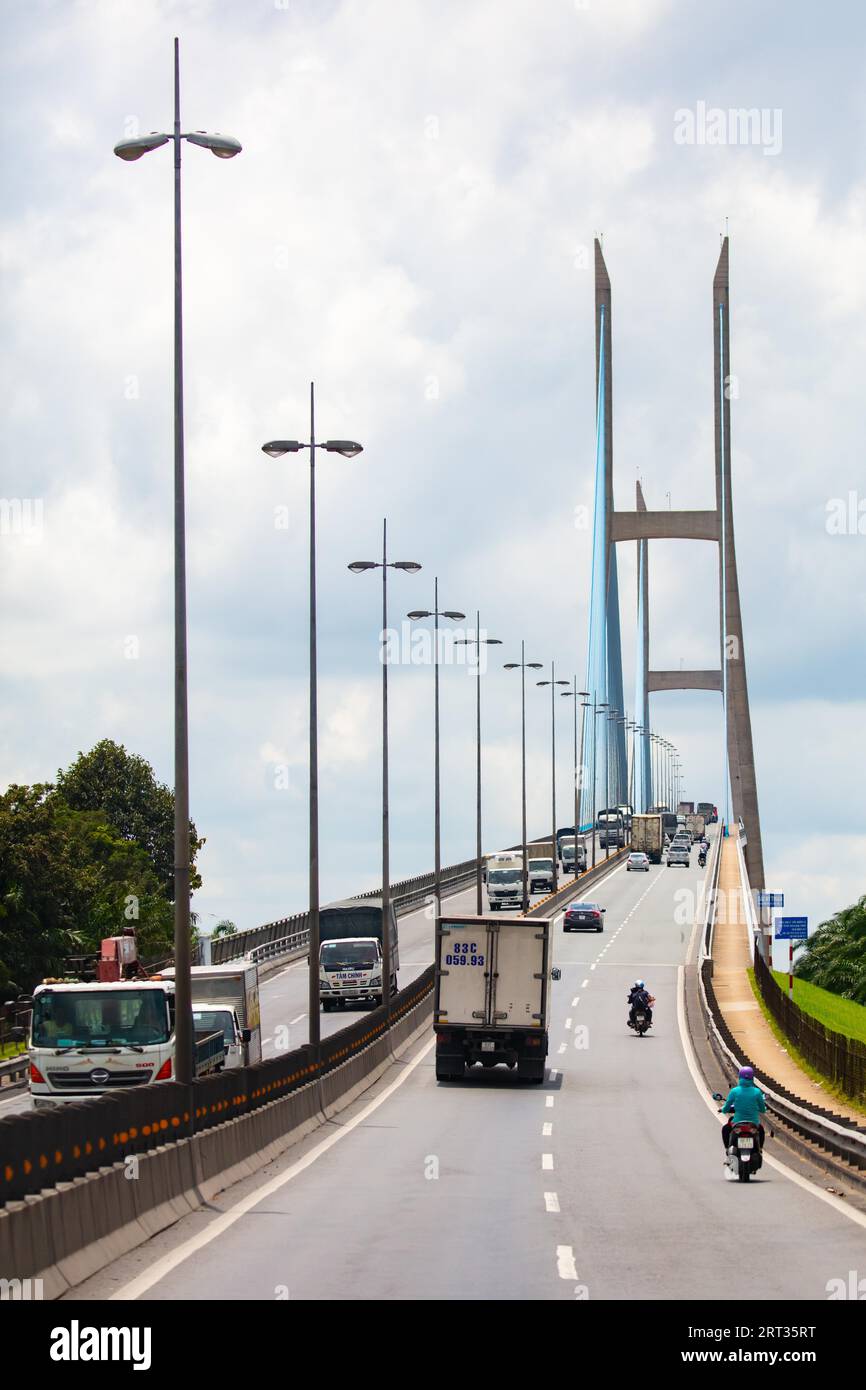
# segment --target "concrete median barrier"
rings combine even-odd
[[[393,1026],[386,1030],[373,1017],[344,1031],[349,1034],[360,1029],[353,1054],[310,1081],[251,1110],[143,1152],[130,1152],[112,1163],[6,1202],[0,1210],[0,1277],[10,1279],[42,1278],[44,1298],[58,1298],[112,1261],[138,1247],[239,1180],[251,1176],[354,1101],[393,1065],[394,1057],[430,1027],[432,969],[395,998]],[[226,1102],[219,1084],[211,1088],[209,1111]],[[297,1076],[301,1064],[288,1060],[291,1076]],[[328,1040],[339,1054],[344,1047]]]

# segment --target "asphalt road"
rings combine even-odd
[[[563,978],[555,985],[548,1078],[541,1087],[520,1085],[503,1069],[471,1073],[463,1083],[436,1084],[431,1045],[425,1040],[360,1101],[279,1161],[105,1270],[74,1292],[74,1298],[239,1299],[680,1299],[781,1300],[826,1299],[826,1282],[863,1267],[866,1228],[769,1162],[748,1187],[724,1180],[719,1124],[688,1069],[677,1021],[678,968],[685,958],[691,930],[693,895],[702,877],[694,862],[690,869],[655,867],[646,875],[617,869],[591,894],[608,908],[603,934],[565,934],[557,927],[554,956]],[[636,977],[644,978],[657,998],[654,1030],[638,1039],[625,1026],[627,988]],[[406,947],[412,964],[426,960],[421,927],[418,946]]]

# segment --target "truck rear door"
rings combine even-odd
[[[491,930],[485,924],[453,922],[443,919],[438,934],[437,1020],[457,1025],[483,1025],[487,1019],[490,983],[490,954]]]
[[[495,940],[491,1022],[499,1026],[542,1027],[545,1019],[548,970],[547,953],[547,938],[544,927],[528,918],[519,922],[497,924],[492,930]]]

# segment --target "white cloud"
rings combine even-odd
[[[310,379],[316,380],[318,437],[348,435],[366,446],[353,463],[322,454],[317,468],[324,897],[338,895],[377,875],[379,796],[378,589],[346,573],[347,561],[376,554],[386,511],[394,553],[423,562],[421,576],[393,578],[392,615],[430,604],[437,572],[444,602],[481,615],[512,656],[525,636],[536,659],[583,672],[590,532],[575,529],[573,507],[591,496],[594,443],[592,271],[582,256],[600,227],[614,284],[614,437],[618,502],[630,506],[639,469],[651,505],[707,505],[712,495],[710,284],[724,215],[732,223],[735,509],[761,800],[768,843],[795,807],[804,851],[858,813],[864,604],[858,538],[825,535],[825,501],[861,484],[865,195],[836,128],[834,108],[860,109],[860,73],[799,43],[824,102],[786,100],[784,153],[676,148],[671,112],[711,86],[713,104],[742,106],[739,71],[719,59],[714,16],[649,0],[423,4],[420,0],[256,8],[186,1],[95,0],[51,13],[19,11],[9,47],[15,121],[33,136],[7,184],[1,239],[6,270],[3,497],[44,498],[46,535],[40,546],[0,537],[6,687],[0,736],[3,777],[42,778],[107,733],[152,758],[162,779],[171,779],[171,159],[165,148],[128,167],[110,153],[131,118],[148,130],[171,120],[171,39],[181,35],[184,123],[235,132],[245,152],[224,164],[193,148],[184,152],[184,279],[193,813],[207,839],[199,906],[249,925],[302,904],[306,894],[306,649],[308,469],[305,456],[272,463],[259,450],[269,436],[305,437]],[[407,669],[392,679],[392,853],[397,873],[420,871],[432,862],[432,684],[429,669]],[[674,661],[713,640],[713,565],[665,546],[652,557],[659,656]],[[487,738],[485,844],[517,839],[519,687],[494,661],[483,685]],[[474,838],[473,691],[451,671],[443,672],[444,855],[463,859]],[[657,723],[680,744],[695,793],[722,801],[719,701],[658,697]],[[531,832],[547,819],[547,709],[529,703]],[[748,14],[749,45],[767,91],[788,72],[773,21]],[[857,877],[854,857],[837,875],[804,866],[802,891],[826,913]],[[633,560],[629,549],[620,566],[626,668],[632,670]],[[569,801],[570,720],[562,721],[558,782]],[[795,857],[772,846],[767,862],[793,874]],[[273,787],[276,764],[291,769],[286,791]]]

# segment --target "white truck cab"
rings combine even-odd
[[[29,1048],[31,1097],[35,1106],[85,1100],[111,1091],[175,1079],[174,981],[137,979],[111,982],[46,981],[34,990]],[[225,1051],[222,1035],[210,1028],[202,1031],[195,1025],[195,1069],[198,1076],[225,1066]]]
[[[380,1003],[382,995],[382,950],[380,941],[375,938],[354,937],[323,941],[320,946],[319,965],[319,981],[320,997],[323,1009],[328,1012],[348,1001]]]
[[[505,907],[521,907],[523,902],[522,869],[522,856],[510,854],[503,854],[489,857],[487,869],[487,887],[488,903],[491,910],[496,910]]]

